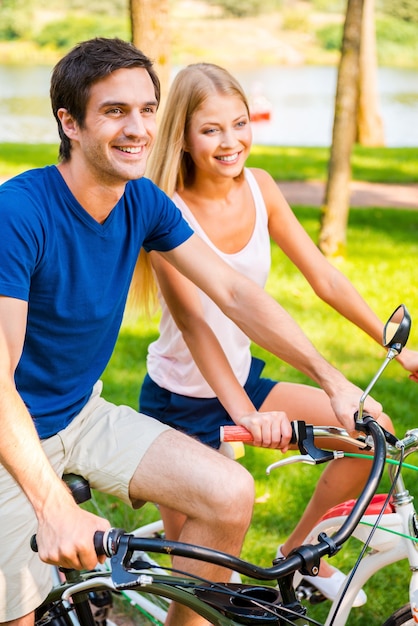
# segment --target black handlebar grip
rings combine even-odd
[[[94,537],[94,545],[96,552],[98,556],[104,556],[111,557],[116,554],[121,536],[125,534],[125,530],[121,528],[111,528],[105,532],[101,531],[96,531]]]
[[[33,552],[38,552],[38,548],[37,543],[36,534],[33,534],[30,540],[30,546]]]
[[[96,531],[94,535],[94,546],[97,556],[102,556],[106,555],[106,553],[104,543],[104,537],[105,533],[102,531]]]
[[[295,444],[298,443],[298,437],[296,431],[296,426],[297,422],[293,421],[290,422],[290,423],[292,430],[292,434],[290,442],[291,444]]]

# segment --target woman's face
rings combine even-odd
[[[196,175],[204,173],[213,177],[236,177],[241,173],[251,148],[252,136],[251,126],[246,106],[239,96],[213,95],[206,99],[200,108],[193,114],[186,137],[186,148],[194,162],[196,169]]]

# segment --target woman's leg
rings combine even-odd
[[[173,509],[163,506],[159,506],[160,514],[163,522],[164,528],[164,533],[166,538],[173,541],[178,541],[180,535],[184,524],[187,519],[185,515]]]
[[[302,516],[294,530],[283,545],[282,551],[285,556],[294,548],[302,544],[308,534],[316,523],[329,508],[350,498],[357,497],[366,479],[370,466],[370,461],[346,457],[327,464],[319,480],[312,497]],[[328,397],[325,392],[317,388],[305,385],[281,382],[274,387],[260,408],[260,411],[284,410],[290,420],[302,420],[309,424],[341,427],[333,411]],[[353,451],[353,447],[343,444],[339,441],[332,445],[330,438],[323,442],[325,448],[333,447],[344,450]],[[386,430],[393,432],[393,426],[389,417],[383,414],[378,421]],[[332,575],[332,568],[325,562],[321,562],[320,575],[326,577]],[[321,447],[321,439],[316,439],[317,445]]]

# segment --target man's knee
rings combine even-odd
[[[243,526],[248,527],[251,520],[253,509],[255,495],[254,480],[250,473],[242,466],[235,462],[230,462],[221,481],[222,485],[221,492],[216,499],[218,504],[217,514],[221,518],[223,523],[239,527]]]

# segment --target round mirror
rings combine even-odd
[[[383,345],[388,348],[394,348],[400,352],[405,345],[408,339],[411,325],[411,319],[408,311],[403,304],[395,309],[395,310],[386,323],[383,332]]]

